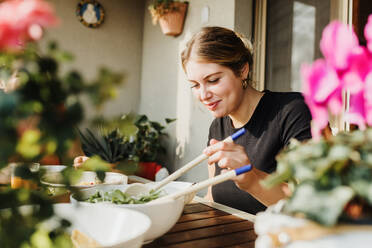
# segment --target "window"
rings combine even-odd
[[[301,91],[301,87],[300,68],[302,63],[307,62],[309,63],[322,56],[319,48],[319,43],[323,29],[330,21],[330,0],[267,0],[266,33],[265,77],[265,88],[274,91]]]

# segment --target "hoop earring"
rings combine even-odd
[[[245,89],[248,87],[248,78],[244,79],[242,81],[242,88]]]

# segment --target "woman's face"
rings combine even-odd
[[[189,60],[185,67],[187,76],[191,86],[194,96],[210,110],[215,117],[221,117],[233,114],[239,107],[242,101],[244,91],[242,88],[242,78],[236,76],[232,70],[227,67],[212,63],[206,63],[198,62],[194,60]]]

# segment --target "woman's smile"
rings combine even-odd
[[[221,101],[222,100],[217,100],[219,101],[215,101],[210,103],[204,103],[210,111],[212,111],[216,110],[218,105]]]

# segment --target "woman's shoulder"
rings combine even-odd
[[[307,110],[308,108],[304,100],[304,99],[303,95],[299,92],[275,92],[267,91],[266,90],[265,95],[267,94],[267,100],[272,104],[273,104],[278,107],[281,111],[300,110]]]
[[[304,101],[304,97],[303,97],[302,93],[298,92],[274,92],[266,90],[264,91],[266,95],[271,98],[278,102],[285,104],[290,102],[293,101]]]

